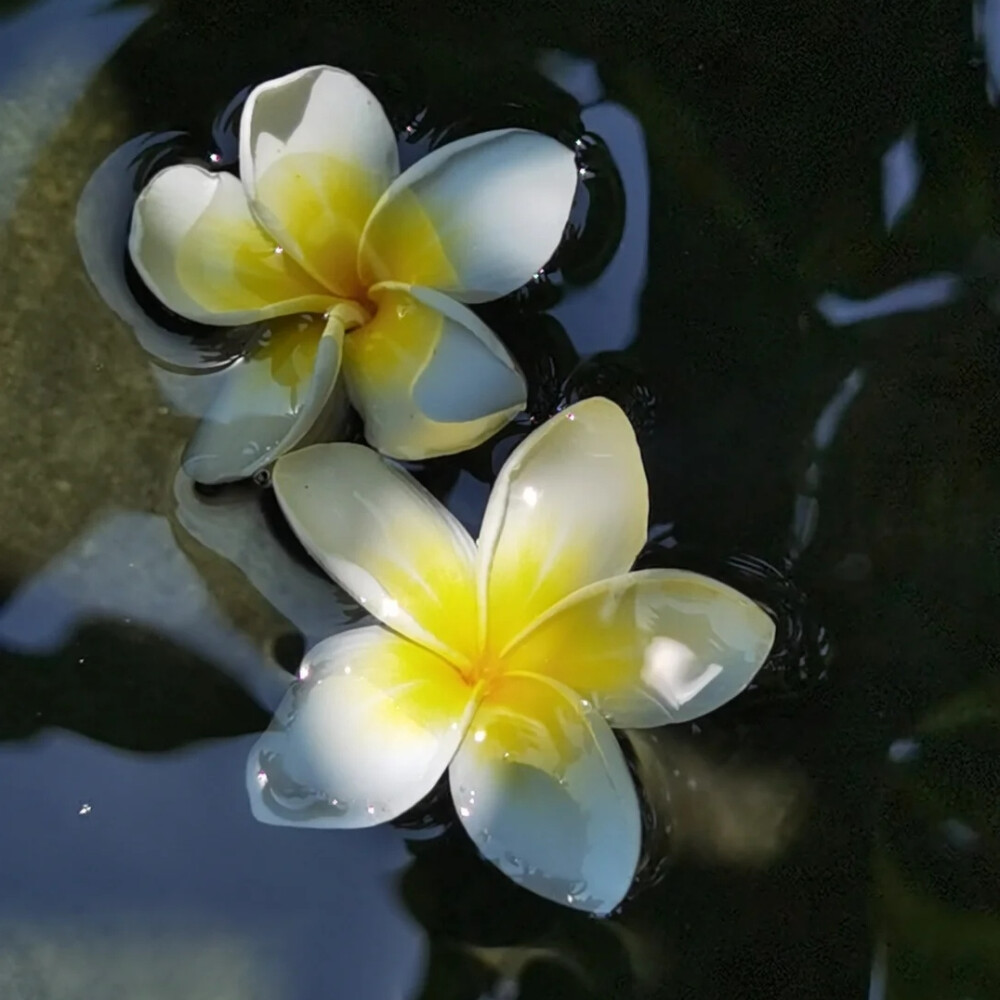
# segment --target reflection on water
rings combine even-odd
[[[812,542],[817,530],[820,506],[819,502],[824,464],[824,455],[833,445],[840,426],[865,384],[866,374],[864,368],[858,367],[853,370],[840,384],[819,415],[806,444],[800,490],[795,499],[789,546],[789,557],[794,560],[799,558]]]
[[[285,995],[278,979],[253,942],[209,926],[149,926],[138,930],[125,922],[96,931],[93,926],[81,927],[76,921],[60,924],[42,923],[36,926],[17,924],[0,925],[0,984],[9,998],[43,997],[47,1000],[77,1000],[82,997],[111,996],[133,996],[151,1000],[280,1000]]]
[[[792,764],[784,767],[725,759],[723,753],[674,736],[668,730],[632,732],[629,737],[646,802],[652,813],[645,845],[645,878],[659,880],[671,863],[686,859],[714,864],[764,868],[788,849],[799,832],[805,809],[807,782]]]
[[[879,926],[870,993],[871,1000],[920,1000],[948,996],[987,1000],[1000,993],[1000,768],[1000,715],[995,685],[940,705],[922,722],[915,737],[896,740],[889,748],[887,790],[883,799],[875,860],[876,879],[874,893]]]
[[[732,5],[590,4],[560,10],[526,2],[429,19],[392,0],[386,11],[308,3],[293,11],[252,0],[211,9],[189,0],[146,6],[50,2],[0,6],[0,433],[0,572],[6,600],[0,611],[0,971],[30,997],[147,996],[449,1000],[722,996],[992,1000],[997,994],[995,736],[977,711],[933,723],[964,687],[979,692],[998,650],[1000,375],[996,296],[998,3],[935,6],[923,12],[809,0],[791,17],[765,7],[734,17]],[[439,790],[394,828],[344,834],[291,832],[252,821],[241,780],[247,749],[285,685],[298,647],[359,620],[355,610],[290,541],[261,488],[199,493],[176,470],[181,447],[216,390],[216,374],[243,347],[175,328],[135,293],[120,246],[134,184],[164,156],[234,162],[234,116],[247,86],[310,62],[342,62],[385,94],[407,161],[454,134],[519,123],[580,140],[586,199],[549,276],[487,311],[523,366],[531,386],[529,416],[471,454],[414,469],[473,531],[499,465],[530,426],[567,401],[602,391],[623,404],[638,428],[652,489],[649,563],[710,571],[755,595],[778,620],[774,659],[753,691],[702,726],[628,737],[633,766],[649,789],[645,872],[617,920],[596,923],[520,893],[474,855]]]
[[[0,748],[4,798],[3,860],[0,864],[0,926],[45,927],[58,940],[60,927],[89,928],[104,950],[114,945],[124,920],[134,936],[164,956],[176,953],[178,933],[200,932],[201,944],[190,955],[195,963],[216,938],[231,942],[236,958],[268,982],[281,984],[278,993],[249,993],[249,997],[319,996],[384,997],[404,995],[420,969],[423,944],[417,926],[396,906],[393,884],[407,857],[391,831],[373,831],[372,836],[303,836],[292,851],[287,840],[251,818],[240,776],[249,746],[247,739],[217,741],[164,758],[126,754],[65,733],[53,733],[32,744]],[[101,949],[84,958],[75,953],[81,978],[105,983],[98,995],[109,995],[107,981],[100,978]],[[6,946],[18,947],[17,962],[31,963],[32,939],[16,938]],[[146,991],[156,964],[142,978],[140,996],[156,996]],[[291,986],[287,970],[296,970]],[[92,808],[81,816],[82,803]]]
[[[143,7],[112,9],[102,0],[48,0],[40,5],[31,4],[7,21],[0,21],[0,133],[5,137],[0,147],[0,223],[6,222],[19,194],[23,190],[28,170],[80,94],[87,81],[114,50],[149,14]]]
[[[122,512],[106,515],[73,546],[11,596],[0,611],[0,645],[13,652],[49,653],[64,647],[77,628],[90,621],[117,621],[144,626],[167,640],[192,651],[234,678],[263,705],[271,707],[280,699],[289,677],[278,667],[268,663],[256,648],[222,619],[201,578],[178,548],[165,518],[147,514]]]
[[[844,326],[909,312],[918,312],[952,303],[962,294],[963,285],[959,277],[953,274],[935,274],[920,278],[863,300],[854,299],[832,292],[826,292],[817,299],[815,307],[827,322],[834,326]]]
[[[620,104],[604,100],[603,88],[595,65],[588,60],[572,58],[563,53],[546,52],[538,60],[542,71],[580,103],[582,124],[605,143],[614,161],[626,193],[623,224],[618,247],[599,280],[574,289],[552,311],[568,331],[574,346],[581,355],[599,350],[619,350],[628,346],[638,334],[640,298],[646,281],[649,205],[649,181],[646,149],[642,126],[630,112]]]
[[[270,493],[251,487],[221,490],[213,497],[203,496],[182,469],[174,479],[175,515],[182,541],[188,536],[235,565],[262,596],[294,625],[308,647],[342,630],[346,625],[359,622],[365,615],[325,574],[318,572],[289,531],[283,544],[276,535],[275,522],[278,518],[276,503]],[[293,556],[288,550],[293,546],[299,556]]]
[[[888,232],[893,229],[916,196],[923,170],[917,146],[915,128],[911,127],[906,130],[901,137],[892,144],[882,157],[882,206],[884,226]]]

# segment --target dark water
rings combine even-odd
[[[615,3],[464,5],[425,14],[412,4],[173,3],[151,6],[51,1],[0,6],[0,302],[0,432],[3,436],[0,651],[0,996],[14,998],[457,1000],[639,997],[995,1000],[1000,994],[1000,460],[1000,180],[1000,113],[991,105],[990,70],[968,4]],[[603,393],[623,404],[638,429],[651,489],[651,537],[644,564],[696,567],[744,588],[778,618],[777,649],[755,688],[702,725],[635,735],[630,753],[647,800],[646,860],[634,891],[615,920],[595,921],[523,894],[477,858],[438,797],[391,828],[337,834],[263,827],[251,819],[243,784],[244,759],[301,648],[358,616],[291,543],[265,492],[253,487],[208,497],[173,482],[179,452],[231,342],[208,345],[183,329],[164,347],[155,306],[128,282],[120,231],[132,184],[163,158],[234,157],[233,104],[254,83],[318,61],[350,68],[376,90],[411,154],[454,135],[517,123],[579,141],[590,179],[549,278],[483,312],[529,373],[530,415],[472,454],[419,467],[419,475],[474,529],[498,464],[531,425],[568,400]],[[117,284],[122,321],[94,294],[77,246],[78,205],[90,273]],[[84,188],[105,157],[132,140],[106,188]],[[1000,35],[1000,10],[989,0],[978,22]],[[171,356],[155,377],[140,346]]]

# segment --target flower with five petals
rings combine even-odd
[[[240,122],[240,177],[187,164],[170,166],[155,175],[136,200],[129,240],[130,256],[144,282],[169,309],[190,320],[221,326],[267,322],[267,334],[235,365],[185,455],[185,468],[194,479],[211,484],[247,477],[302,441],[326,411],[341,372],[349,399],[364,418],[367,441],[392,458],[418,459],[462,451],[485,440],[525,407],[524,378],[502,343],[467,305],[505,296],[527,282],[549,259],[561,240],[577,185],[574,152],[550,137],[520,128],[492,131],[450,142],[400,174],[396,137],[378,101],[354,75],[331,67],[317,65],[262,84],[249,93]]]
[[[451,793],[459,818],[483,855],[515,880],[542,896],[591,912],[607,913],[620,903],[631,883],[640,851],[641,825],[637,793],[611,727],[650,727],[704,716],[742,691],[763,663],[774,639],[773,622],[755,603],[727,586],[695,573],[663,569],[628,572],[647,535],[648,489],[635,437],[625,414],[609,400],[593,397],[563,411],[535,430],[515,449],[498,475],[476,543],[451,514],[408,475],[369,450],[349,443],[317,445],[283,456],[274,469],[274,488],[290,524],[313,557],[383,624],[341,632],[310,649],[270,728],[250,752],[247,779],[253,812],[262,822],[330,828],[365,827],[395,818],[427,795],[448,768]]]

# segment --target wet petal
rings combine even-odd
[[[364,418],[367,441],[379,451],[397,459],[422,459],[467,450],[491,437],[526,405],[526,384],[517,366],[497,337],[468,309],[444,295],[427,289],[385,284],[371,294],[379,309],[371,322],[351,334],[345,345],[345,376],[351,400]]]
[[[213,173],[188,164],[169,167],[157,173],[139,195],[133,211],[129,243],[130,256],[144,282],[168,308],[189,319],[216,325],[237,325],[271,317],[306,312],[324,312],[333,297],[274,243],[253,218],[239,179],[228,173]]]
[[[400,170],[394,132],[375,96],[350,73],[327,66],[313,66],[260,85],[248,96],[240,124],[241,176],[254,211],[268,232],[316,279],[339,296],[357,298],[365,291],[357,276],[357,253],[361,232],[377,200]]]
[[[569,597],[540,620],[503,656],[507,669],[535,671],[558,680],[587,696],[615,727],[646,727],[687,721],[712,712],[741,692],[762,666],[774,642],[774,622],[757,604],[729,586],[699,574],[678,570],[647,570],[601,581]]]
[[[256,819],[273,824],[341,828],[365,827],[393,819],[417,803],[434,787],[457,749],[472,709],[472,691],[451,666],[429,651],[379,626],[346,631],[319,644],[305,655],[299,678],[281,703],[270,728],[255,745],[248,760],[247,786]]]
[[[611,401],[596,396],[567,408],[530,434],[511,454],[499,474],[485,512],[479,542],[479,587],[487,617],[490,647],[498,651],[552,605],[583,586],[628,571],[646,538],[648,513],[647,483],[634,433],[625,413]]]
[[[577,185],[577,171],[573,151],[548,136],[527,130],[509,129],[483,133],[448,144],[421,159],[397,179],[379,201],[362,235],[359,269],[367,285],[389,280],[434,288],[465,302],[480,302],[498,298],[525,284],[551,257],[561,241]]]
[[[155,359],[174,369],[188,369],[202,372],[223,369],[244,352],[251,334],[249,330],[218,328],[210,332],[200,327],[194,332],[171,329],[157,322],[138,301],[128,278],[122,247],[128,237],[134,201],[132,195],[139,166],[161,147],[165,148],[181,133],[168,133],[156,136],[144,135],[127,142],[107,157],[88,180],[77,203],[75,229],[79,252],[88,277],[107,306],[133,330],[141,347]],[[155,378],[165,371],[161,368],[153,368]],[[187,324],[170,324],[179,328]]]
[[[249,477],[303,440],[313,426],[329,413],[340,368],[343,339],[343,322],[337,314],[327,320],[317,317],[292,317],[271,322],[268,335],[247,355],[224,373],[222,386],[185,451],[183,465],[185,472],[199,483],[215,484]]]
[[[621,902],[631,883],[639,856],[641,825],[637,796],[621,752],[606,722],[569,689],[546,678],[522,674],[506,676],[496,682],[475,714],[449,772],[452,796],[462,822],[483,855],[525,888],[559,903],[606,915]]]
[[[275,465],[273,481],[278,500],[295,533],[316,561],[370,612],[391,627],[459,664],[473,655],[477,642],[474,573],[474,544],[462,525],[417,481],[364,446],[343,443],[316,445],[285,456]]]

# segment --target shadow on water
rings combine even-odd
[[[258,732],[267,726],[269,714],[232,680],[219,673],[215,666],[180,648],[170,649],[161,635],[147,629],[108,623],[84,625],[56,653],[46,656],[5,653],[0,668],[0,685],[5,693],[0,712],[0,741],[24,739],[52,726],[69,730],[108,745],[136,751],[165,751],[199,740]]]
[[[975,886],[995,886],[998,818],[982,806],[996,781],[995,719],[939,714],[996,673],[1000,495],[1000,339],[996,335],[996,128],[965,5],[742,4],[552,4],[458,5],[427,15],[414,5],[175,1],[154,10],[122,3],[89,30],[135,30],[90,84],[80,106],[115,95],[101,126],[32,131],[16,165],[39,156],[41,172],[2,201],[5,300],[23,309],[0,345],[11,352],[11,456],[3,475],[20,490],[4,552],[9,593],[0,613],[0,772],[5,806],[0,838],[0,976],[36,977],[35,996],[98,995],[109,981],[156,1000],[136,966],[170,957],[199,971],[164,986],[163,997],[282,1000],[308,996],[489,1000],[651,996],[921,1000],[926,996],[995,997],[996,908]],[[440,793],[390,829],[340,834],[282,831],[252,821],[241,781],[251,733],[263,727],[301,646],[358,619],[355,610],[291,546],[259,493],[200,496],[174,471],[179,447],[204,403],[178,372],[155,374],[107,309],[78,337],[93,302],[71,230],[73,208],[90,173],[116,146],[141,134],[182,133],[170,156],[234,158],[234,99],[256,82],[311,62],[337,62],[371,82],[400,130],[416,121],[414,150],[461,133],[517,123],[586,142],[588,207],[547,280],[484,311],[520,359],[532,385],[528,416],[470,454],[413,468],[473,531],[500,463],[533,424],[567,401],[601,392],[621,402],[638,429],[651,487],[651,534],[642,562],[708,571],[748,591],[776,616],[779,645],[753,690],[704,723],[625,740],[646,803],[646,855],[636,890],[617,921],[596,922],[522,894],[474,855]],[[40,61],[53,4],[0,7],[0,39],[30,38]],[[115,241],[124,213],[103,234],[109,279],[130,292]],[[74,340],[57,348],[36,333],[50,313]],[[81,434],[121,411],[117,443]],[[32,462],[66,492],[23,485]],[[162,394],[178,414],[141,424]]]

